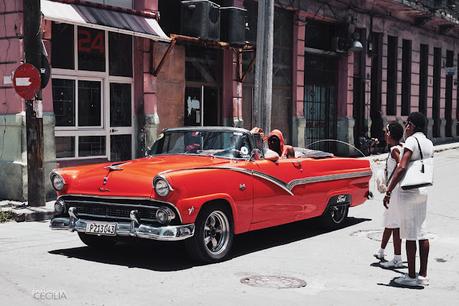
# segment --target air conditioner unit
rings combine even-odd
[[[247,10],[242,8],[232,7],[221,7],[220,10],[221,21],[220,25],[221,35],[221,40],[227,42],[233,46],[241,46],[245,45],[245,40],[246,22]]]
[[[220,40],[220,14],[219,5],[207,0],[192,0],[190,1],[182,1],[181,12],[181,34],[189,36],[198,37],[207,40]]]

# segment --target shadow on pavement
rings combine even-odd
[[[138,268],[159,271],[175,271],[187,269],[201,264],[192,261],[188,256],[183,242],[162,242],[139,239],[126,240],[109,249],[101,250],[94,249],[86,246],[73,248],[52,250],[48,252],[49,254],[66,256],[69,258],[76,258],[84,260],[109,264],[120,265],[132,268]],[[371,219],[349,217],[340,229],[325,229],[320,227],[320,222],[316,219],[312,219],[252,232],[247,233],[236,236],[229,259],[241,256],[258,251],[274,247],[309,238],[358,224],[367,221],[371,221]]]
[[[384,262],[382,261],[378,262],[372,263],[370,265],[371,267],[375,267],[380,268],[386,270],[390,270],[403,275],[406,273],[398,270],[401,269],[408,268],[407,265],[402,265],[404,266],[396,268],[394,267],[390,268],[386,268],[380,264]]]
[[[420,286],[406,286],[398,284],[394,281],[397,277],[394,277],[388,284],[382,283],[377,283],[377,285],[389,287],[393,287],[397,288],[408,289],[420,290],[424,289],[424,286],[418,285]]]

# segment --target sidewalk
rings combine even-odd
[[[9,220],[14,220],[18,222],[42,221],[51,219],[53,215],[55,201],[51,201],[47,202],[45,207],[29,207],[26,202],[21,202],[6,200],[0,200],[0,223],[5,222]],[[459,141],[454,143],[435,145],[435,152],[440,152],[459,148]],[[387,153],[383,153],[385,154],[373,155],[364,158],[377,163],[384,160],[387,158]]]
[[[0,223],[5,222],[9,220],[14,220],[18,222],[42,221],[51,219],[53,215],[54,209],[54,200],[47,202],[44,207],[29,207],[27,202],[22,202],[7,200],[0,200]]]

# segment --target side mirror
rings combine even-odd
[[[278,161],[280,157],[278,153],[276,152],[271,150],[267,150],[265,153],[265,156],[264,156],[266,160],[269,160],[274,162]]]

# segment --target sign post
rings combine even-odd
[[[41,56],[43,47],[41,37],[41,15],[40,0],[23,0],[23,20],[24,42],[25,62],[34,68],[26,66],[15,72],[15,88],[24,94],[26,113],[27,167],[28,189],[27,199],[29,206],[45,206],[44,168],[43,166],[44,154],[43,123],[42,114],[42,109],[41,80],[39,71],[41,67]]]

